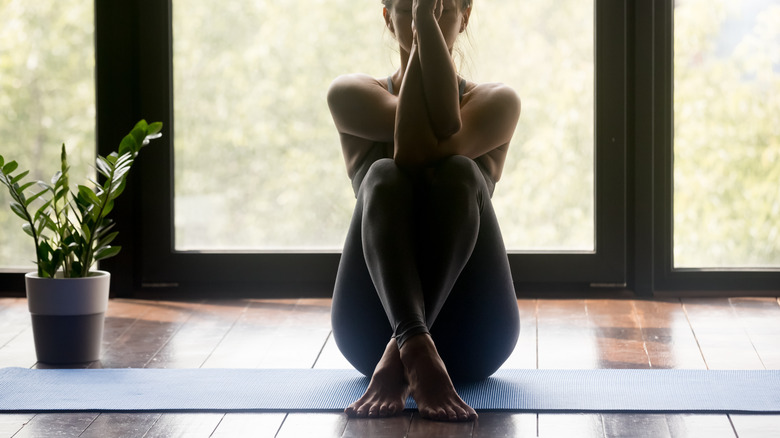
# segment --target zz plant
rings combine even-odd
[[[113,231],[114,223],[107,217],[113,208],[115,200],[125,189],[127,175],[140,150],[152,140],[161,136],[161,122],[149,124],[142,119],[121,141],[117,151],[105,157],[97,156],[96,169],[102,178],[101,182],[90,180],[94,188],[79,184],[74,192],[70,189],[67,156],[64,143],[61,150],[60,170],[56,172],[49,183],[42,181],[25,181],[29,171],[14,174],[19,165],[14,161],[5,162],[4,156],[0,155],[0,182],[7,187],[11,196],[10,210],[24,220],[23,231],[34,239],[38,273],[40,277],[53,278],[60,269],[64,278],[87,277],[92,266],[98,261],[114,256],[120,251],[121,246],[110,246],[119,232]]]

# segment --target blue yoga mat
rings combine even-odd
[[[51,411],[300,411],[341,410],[362,395],[369,380],[353,370],[273,369],[85,369],[35,370],[16,368],[0,368],[0,412]],[[761,371],[668,370],[537,370],[516,369],[500,371],[485,381],[456,385],[460,396],[477,410],[490,410],[576,412],[737,412],[758,413],[780,412],[780,370]]]

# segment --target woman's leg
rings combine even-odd
[[[381,298],[369,269],[369,260],[375,270],[374,275],[383,289],[397,287],[404,293],[408,290],[419,290],[419,286],[410,288],[402,286],[417,277],[413,270],[414,257],[407,256],[414,251],[403,247],[414,245],[414,238],[408,236],[411,210],[411,185],[392,160],[379,160],[373,164],[359,185],[356,206],[340,262],[332,304],[332,322],[334,338],[339,348],[350,363],[362,373],[372,378],[366,393],[345,410],[348,415],[362,417],[387,416],[397,414],[403,410],[408,392],[404,369],[393,333],[400,324],[388,322],[400,311],[397,304],[388,304],[390,310],[386,311],[385,303],[403,303],[403,297]],[[421,314],[422,299],[412,297],[404,306],[411,309],[412,316]],[[382,279],[381,275],[392,275],[393,270],[405,271],[398,283]],[[373,243],[386,235],[390,243]],[[411,268],[397,267],[402,263],[412,264]],[[385,263],[389,266],[376,269],[378,264]],[[390,255],[396,258],[380,260]],[[403,258],[397,254],[407,254]]]
[[[504,244],[490,198],[490,191],[480,169],[473,160],[455,155],[443,161],[430,177],[426,216],[428,220],[424,262],[426,267],[421,270],[425,287],[428,322],[434,342],[453,380],[469,380],[486,378],[497,370],[513,351],[519,332],[519,318],[515,292]]]
[[[348,409],[360,415],[360,409],[379,409],[388,399],[387,394],[397,397],[398,391],[377,390],[398,377],[388,378],[388,370],[397,370],[400,355],[422,415],[439,419],[471,419],[476,415],[455,393],[446,370],[429,336],[416,336],[428,332],[428,328],[444,305],[453,286],[477,245],[485,200],[490,201],[483,177],[474,162],[464,157],[454,157],[442,162],[431,174],[424,196],[415,195],[414,188],[419,192],[422,186],[413,187],[410,181],[391,160],[379,160],[368,172],[358,195],[358,201],[340,266],[333,303],[334,337],[347,358],[362,372],[379,361],[366,395]],[[398,336],[414,341],[410,347],[400,351],[389,343],[380,354],[382,329],[377,327],[379,308],[383,308]],[[419,272],[420,266],[424,269],[425,296]],[[371,293],[375,285],[379,298]],[[475,317],[464,313],[463,318]],[[480,320],[471,321],[479,326]]]

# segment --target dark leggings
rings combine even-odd
[[[371,375],[391,337],[395,337],[400,347],[408,337],[429,332],[453,380],[472,380],[486,378],[495,372],[513,351],[519,332],[519,317],[514,289],[505,249],[490,198],[492,187],[479,166],[472,159],[453,155],[422,173],[413,175],[399,168],[392,159],[380,159],[372,163],[362,180],[357,182],[357,203],[340,262],[332,304],[332,323],[334,339],[342,353],[355,368],[367,376]]]

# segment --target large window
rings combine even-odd
[[[324,99],[329,84],[337,75],[358,71],[381,77],[398,69],[397,45],[381,19],[381,2],[361,4],[348,0],[322,2],[269,0],[212,2],[200,0],[173,0],[174,188],[174,238],[176,251],[223,251],[340,250],[355,200],[341,158],[338,138]],[[526,2],[483,0],[476,3],[468,33],[458,44],[458,62],[462,75],[478,82],[499,81],[510,84],[523,99],[523,112],[495,201],[508,249],[515,251],[595,251],[594,198],[594,1]]]
[[[396,44],[382,23],[380,2],[231,0],[214,4],[201,0],[53,1],[0,3],[0,128],[2,152],[45,180],[55,171],[59,146],[66,142],[72,158],[74,180],[89,175],[96,147],[107,153],[139,118],[164,122],[164,135],[140,160],[114,213],[123,251],[104,265],[114,275],[113,289],[129,294],[145,287],[176,288],[187,295],[198,289],[269,296],[329,294],[354,201],[324,96],[330,81],[339,74],[360,71],[383,78],[397,68]],[[664,290],[775,291],[780,283],[780,166],[780,134],[775,122],[780,97],[780,3],[776,0],[704,0],[519,2],[478,0],[467,35],[461,39],[457,64],[463,75],[477,82],[498,81],[510,84],[523,99],[523,112],[494,201],[499,215],[515,280],[533,290],[626,286],[642,293]],[[32,248],[0,192],[0,288],[22,291],[24,271],[31,269]]]
[[[780,113],[780,2],[773,0],[677,0],[674,12],[674,268],[780,268],[780,129],[777,124]]]
[[[48,181],[59,168],[60,146],[65,142],[70,158],[72,181],[85,181],[92,172],[91,167],[95,151],[95,91],[94,72],[93,5],[87,1],[52,0],[30,1],[0,1],[0,14],[2,21],[0,28],[0,149],[6,160],[16,160],[22,169],[30,169],[30,178]],[[32,241],[21,229],[21,220],[14,215],[8,207],[10,198],[4,190],[0,195],[0,270],[30,270],[35,259]]]

